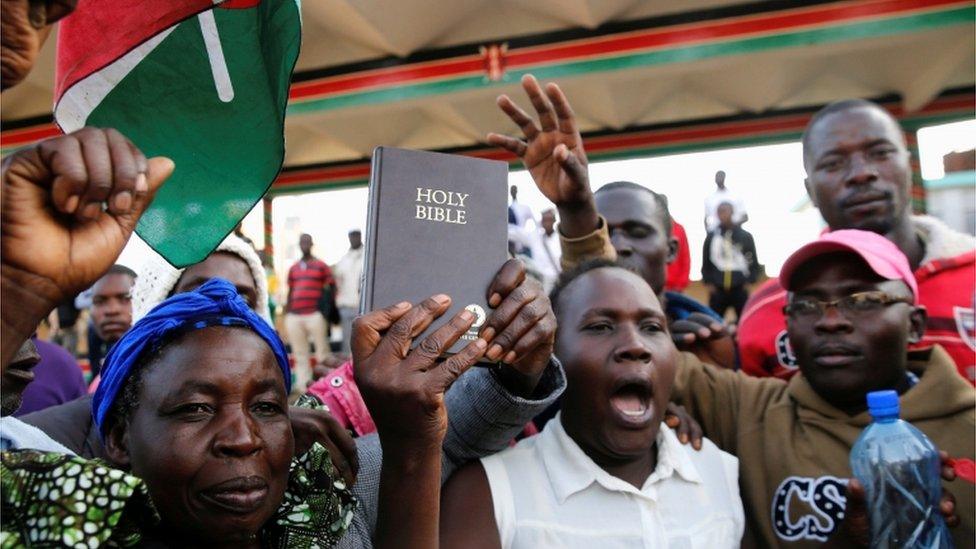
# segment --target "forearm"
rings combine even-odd
[[[439,512],[441,485],[441,475],[440,444],[406,452],[391,451],[384,457],[381,473],[378,510],[378,520],[374,538],[374,546],[378,548],[412,548],[425,549],[438,547],[439,529]]]
[[[0,301],[3,305],[0,309],[0,321],[2,344],[0,351],[2,364],[8,364],[25,340],[33,334],[39,324],[57,305],[57,297],[52,297],[55,292],[50,282],[22,272],[4,264],[0,273]]]
[[[456,468],[468,462],[497,452],[507,447],[510,441],[521,432],[528,422],[557,401],[565,388],[565,375],[559,362],[553,359],[546,368],[536,388],[532,398],[523,398],[507,390],[504,385],[484,368],[473,368],[460,377],[446,395],[446,405],[448,412],[448,432],[443,445],[443,459],[442,478],[446,480]]]

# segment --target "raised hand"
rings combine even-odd
[[[352,348],[355,380],[376,424],[383,450],[378,511],[383,520],[379,521],[373,541],[376,548],[418,549],[437,547],[441,472],[441,446],[447,430],[447,415],[443,395],[453,382],[482,356],[487,348],[486,342],[479,337],[447,360],[439,360],[441,353],[461,337],[474,322],[476,316],[465,310],[427,337],[411,351],[411,342],[449,308],[451,300],[447,295],[436,295],[415,306],[402,303],[357,318],[353,325]]]
[[[167,158],[147,159],[129,140],[113,129],[86,128],[70,134],[46,140],[11,155],[4,160],[2,171],[0,263],[2,267],[2,298],[8,305],[3,308],[3,359],[8,360],[19,344],[56,305],[93,284],[115,261],[156,192],[175,167]]]
[[[553,351],[556,327],[556,320],[549,301],[540,283],[534,279],[526,277],[524,263],[515,259],[510,259],[501,268],[489,286],[487,295],[489,304],[494,309],[488,317],[480,334],[488,343],[487,358],[502,362],[502,367],[499,371],[500,378],[510,391],[525,398],[530,397],[547,366]]]
[[[531,117],[506,95],[501,95],[497,101],[498,106],[521,129],[524,139],[491,133],[486,137],[489,143],[503,148],[520,157],[540,191],[558,207],[560,214],[562,232],[569,237],[581,236],[594,230],[598,222],[595,206],[589,184],[587,166],[588,162],[573,111],[564,94],[555,83],[547,84],[544,91],[532,74],[522,77],[522,85],[538,116],[538,121]]]
[[[458,353],[445,360],[439,360],[440,355],[462,336],[475,320],[475,316],[465,309],[411,350],[412,341],[448,309],[451,301],[447,295],[436,295],[415,306],[402,303],[358,317],[353,324],[352,348],[355,380],[370,411],[385,449],[391,444],[424,448],[435,447],[439,449],[447,428],[447,416],[444,404],[444,393],[459,376],[481,358],[488,346],[481,337],[471,342]]]

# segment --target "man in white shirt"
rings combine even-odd
[[[336,302],[341,319],[342,341],[341,353],[349,354],[353,319],[358,315],[360,302],[360,294],[364,257],[364,249],[362,243],[362,234],[360,230],[354,229],[348,232],[350,248],[347,252],[332,268],[333,273],[337,286],[337,293]]]
[[[540,220],[540,226],[533,231],[525,231],[525,241],[544,288],[547,294],[553,288],[560,273],[561,246],[559,236],[555,230],[556,218],[555,211],[551,208],[542,212]]]
[[[564,364],[568,381],[560,412],[539,435],[524,440],[512,448],[461,469],[444,487],[441,510],[441,545],[448,548],[579,548],[608,547],[659,548],[672,547],[703,548],[738,547],[745,525],[738,485],[738,460],[705,439],[701,452],[682,446],[662,421],[675,377],[678,353],[668,332],[666,316],[652,289],[641,277],[614,263],[598,261],[583,264],[560,282],[551,297],[558,324],[554,352]]]
[[[720,169],[715,175],[716,190],[705,199],[705,224],[706,232],[712,232],[719,224],[718,214],[717,216],[719,206],[723,203],[729,203],[733,206],[734,214],[733,221],[737,226],[745,223],[748,219],[748,215],[743,201],[734,193],[725,186],[726,173]]]

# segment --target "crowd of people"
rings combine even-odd
[[[744,547],[866,546],[870,541],[865,491],[847,465],[853,443],[869,422],[866,394],[883,389],[898,391],[902,417],[926,434],[943,454],[941,511],[958,547],[970,546],[976,534],[975,490],[956,477],[955,464],[976,458],[976,349],[963,332],[951,330],[955,309],[972,308],[976,293],[976,239],[910,210],[911,158],[898,123],[882,107],[864,100],[839,101],[814,114],[802,136],[807,191],[829,227],[817,240],[796,247],[778,275],[749,297],[744,292],[762,274],[744,207],[716,173],[717,189],[706,203],[703,279],[711,291],[708,306],[683,293],[668,273],[689,244],[670,216],[667,195],[626,180],[591,189],[586,151],[569,101],[557,84],[522,79],[534,116],[503,94],[497,106],[521,131],[519,137],[490,133],[486,141],[518,156],[551,206],[534,230],[514,188],[509,213],[513,257],[499,267],[485,294],[491,310],[475,337],[457,354],[441,357],[477,320],[464,310],[421,340],[421,334],[450,308],[451,296],[433,292],[427,300],[358,313],[358,290],[363,254],[362,234],[351,230],[348,253],[332,268],[313,255],[311,235],[300,236],[301,259],[289,268],[284,320],[288,348],[273,325],[265,266],[251,244],[232,233],[205,260],[180,270],[162,262],[134,271],[116,263],[139,219],[174,168],[172,160],[144,157],[137,145],[113,129],[87,128],[40,142],[6,156],[2,167],[0,459],[0,546],[93,547]],[[104,354],[93,363],[91,393],[71,370],[74,359],[34,335],[51,312],[88,290],[93,328]],[[9,56],[4,41],[3,87],[14,85],[30,67],[31,52]],[[342,325],[343,345],[333,357],[325,331],[330,323]],[[23,33],[44,33],[25,11]],[[55,21],[65,6],[52,3],[45,24]],[[5,22],[17,13],[5,2]],[[738,327],[725,322],[732,308]]]

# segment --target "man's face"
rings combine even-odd
[[[717,215],[720,225],[724,228],[730,228],[733,224],[732,220],[734,211],[733,207],[727,203],[722,203],[717,210]]]
[[[658,295],[663,291],[666,279],[667,264],[674,260],[677,250],[677,240],[668,236],[663,213],[652,195],[635,189],[615,188],[610,190],[596,192],[595,199],[598,211],[607,221],[612,243],[618,255],[618,260],[627,267],[637,271]]]
[[[258,310],[257,296],[258,292],[254,277],[247,263],[240,257],[232,253],[218,251],[213,253],[203,261],[187,268],[175,285],[171,295],[192,291],[212,278],[222,278],[234,285],[240,295],[252,310]]]
[[[554,227],[556,220],[555,214],[550,209],[542,213],[540,223],[547,235],[551,235],[554,231]]]
[[[126,274],[118,274],[112,273],[101,278],[94,286],[91,311],[93,322],[96,332],[101,339],[109,343],[113,343],[119,340],[126,331],[131,327],[132,321],[131,291],[133,283],[132,277]]]
[[[348,234],[350,246],[353,249],[359,249],[362,245],[362,235],[360,231],[353,231]]]
[[[307,256],[311,254],[312,244],[313,246],[312,237],[306,234],[301,236],[299,242],[299,246],[303,256]]]
[[[715,182],[718,189],[725,189],[725,181],[726,175],[724,171],[716,172],[715,178]]]
[[[40,356],[32,339],[28,338],[21,346],[9,364],[5,365],[2,372],[2,384],[0,384],[0,415],[5,416],[11,415],[21,406],[22,394],[34,377],[32,370],[40,361]]]
[[[891,117],[877,108],[858,107],[830,114],[820,120],[810,132],[804,157],[805,166],[808,176],[806,184],[808,194],[831,229],[861,229],[885,235],[909,214],[911,178],[910,155],[905,146],[901,129]]]
[[[808,318],[794,318],[787,314],[787,326],[790,343],[796,355],[801,372],[820,396],[837,407],[846,410],[862,410],[866,404],[866,394],[871,391],[896,388],[906,380],[907,344],[918,340],[924,330],[924,311],[906,303],[893,303],[875,311],[851,313],[828,307],[823,314]],[[861,258],[852,253],[840,252],[819,256],[798,269],[793,276],[792,301],[807,298],[829,301],[866,291],[883,291],[893,297],[912,297],[905,282],[885,280],[871,270]]]
[[[620,268],[600,268],[583,274],[564,289],[560,297],[557,339],[555,353],[563,363],[567,374],[567,387],[562,399],[562,421],[568,433],[591,457],[600,456],[607,460],[634,459],[647,453],[653,445],[669,399],[676,369],[677,351],[667,330],[667,321],[659,301],[647,283],[635,274]]]

